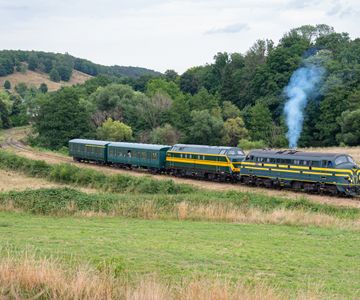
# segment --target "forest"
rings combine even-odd
[[[0,75],[5,75],[23,67],[25,61],[29,69],[47,72],[52,80],[68,80],[73,69],[95,76],[84,83],[49,93],[45,87],[37,88],[23,84],[10,92],[8,85],[0,95],[0,129],[31,124],[35,132],[30,139],[33,144],[52,149],[59,149],[67,145],[68,140],[75,137],[93,138],[110,140],[168,144],[180,142],[213,145],[239,146],[245,149],[267,147],[288,147],[287,128],[284,117],[284,106],[287,99],[284,91],[293,73],[310,59],[315,59],[325,71],[317,92],[311,95],[304,110],[303,128],[299,142],[299,147],[346,145],[351,146],[360,145],[360,38],[351,39],[349,34],[336,32],[330,26],[322,24],[317,26],[306,25],[290,30],[276,43],[271,40],[257,40],[246,53],[217,53],[212,63],[190,68],[180,75],[173,70],[168,70],[163,74],[142,69],[135,70],[101,66],[73,56],[40,52],[14,51],[1,51],[0,56]]]

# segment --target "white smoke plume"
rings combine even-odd
[[[290,79],[289,83],[284,89],[287,99],[284,109],[285,116],[288,129],[287,136],[290,148],[296,148],[302,131],[304,118],[304,111],[309,100],[316,93],[325,73],[324,68],[318,65],[310,63],[308,63],[301,67],[294,72]]]

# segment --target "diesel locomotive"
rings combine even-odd
[[[252,150],[246,155],[239,147],[230,147],[178,144],[172,146],[135,143],[100,141],[94,140],[74,139],[69,141],[69,152],[76,162],[92,162],[126,168],[137,168],[146,169],[153,173],[162,173],[182,177],[193,177],[207,180],[236,182],[271,188],[286,188],[308,192],[327,193],[337,195],[355,196],[360,193],[359,184],[360,170],[350,155],[342,154],[335,154],[289,150]]]

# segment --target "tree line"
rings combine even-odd
[[[2,50],[0,53],[0,76],[3,76],[11,74],[15,71],[24,72],[28,69],[34,71],[39,71],[49,74],[51,80],[58,82],[61,80],[65,81],[69,81],[71,77],[73,69],[80,71],[89,75],[96,76],[102,74],[111,76],[135,78],[147,75],[154,76],[161,74],[158,72],[144,68],[137,67],[113,66],[105,66],[91,62],[85,59],[77,58],[72,56],[67,53],[63,54],[38,51],[6,50]]]
[[[325,25],[307,25],[288,31],[277,44],[270,40],[259,40],[245,53],[219,53],[215,55],[213,63],[191,68],[179,76],[174,70],[168,70],[162,75],[146,75],[135,78],[100,75],[80,85],[64,88],[56,92],[48,93],[28,89],[17,103],[18,109],[10,108],[12,102],[2,94],[2,105],[8,107],[10,120],[18,118],[33,123],[36,135],[34,142],[50,148],[58,148],[67,144],[68,139],[75,137],[99,138],[113,140],[129,140],[141,142],[172,144],[178,142],[214,145],[239,145],[244,148],[261,147],[286,147],[287,143],[283,109],[286,98],[283,91],[294,71],[301,66],[305,58],[316,56],[321,57],[321,62],[326,71],[320,90],[310,99],[305,111],[304,127],[300,139],[299,146],[313,146],[356,145],[360,144],[360,57],[360,39],[351,40],[347,33],[336,33],[332,27]]]

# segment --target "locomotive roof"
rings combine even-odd
[[[240,149],[235,147],[217,146],[211,146],[199,145],[179,144],[175,144],[170,150],[170,151],[179,152],[190,152],[197,153],[216,154],[220,154],[221,150]]]
[[[293,158],[297,159],[320,160],[333,160],[337,157],[342,155],[346,155],[347,157],[347,154],[337,153],[329,153],[313,152],[309,152],[293,150],[254,150],[249,153],[249,155],[260,157],[265,157],[284,158],[288,159]]]
[[[90,144],[95,145],[104,146],[110,143],[109,141],[89,140],[91,139],[73,139],[69,141],[69,143],[86,144]]]
[[[150,144],[136,143],[118,142],[110,142],[109,147],[129,148],[132,149],[151,150],[157,150],[157,151],[165,149],[169,149],[171,146],[166,145]]]

